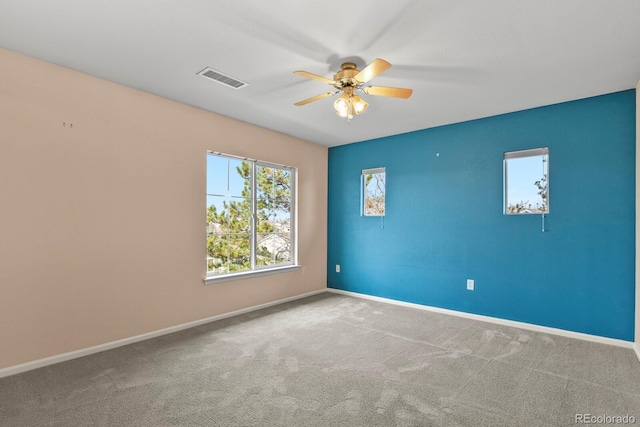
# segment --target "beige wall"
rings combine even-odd
[[[1,49],[0,51],[0,295],[0,369],[7,367],[148,332],[316,290],[326,288],[327,148],[220,116]],[[303,270],[205,286],[205,183],[206,149],[290,165],[298,168],[299,262],[308,268],[308,275],[301,275]]]

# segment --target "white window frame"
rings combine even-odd
[[[297,212],[296,206],[297,194],[296,188],[297,180],[297,169],[293,167],[284,165],[231,155],[229,154],[211,151],[207,151],[207,156],[212,155],[225,158],[244,161],[248,162],[251,166],[251,203],[250,226],[251,230],[250,235],[250,269],[238,272],[212,273],[208,272],[208,255],[205,261],[205,285],[226,281],[243,279],[258,276],[290,271],[299,269],[297,251],[297,220],[296,216]],[[260,266],[256,265],[257,218],[256,185],[256,171],[257,167],[265,167],[289,171],[291,175],[290,241],[291,261],[273,266]],[[205,241],[209,234],[205,233]]]
[[[376,168],[363,169],[361,172],[361,181],[360,185],[361,189],[361,215],[368,217],[384,217],[386,214],[386,167],[378,167]],[[383,172],[385,175],[384,203],[384,213],[378,214],[367,213],[366,206],[366,186],[365,179],[366,175],[373,174],[378,174]]]
[[[530,149],[509,152],[505,152],[503,158],[503,172],[504,176],[503,197],[503,211],[504,215],[547,215],[550,211],[549,182],[549,173],[550,167],[549,163],[550,159],[548,147],[544,147],[540,148]],[[547,190],[546,211],[542,212],[508,212],[509,201],[508,196],[508,179],[509,175],[508,170],[508,160],[537,156],[546,156],[546,180]]]

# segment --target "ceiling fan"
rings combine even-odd
[[[328,92],[297,102],[293,105],[301,106],[342,92],[342,95],[333,103],[337,115],[347,118],[348,123],[355,115],[359,115],[367,109],[368,105],[357,93],[406,99],[412,95],[412,89],[380,86],[364,86],[368,81],[390,68],[391,64],[383,59],[377,58],[369,64],[361,71],[357,70],[355,62],[346,62],[341,65],[341,70],[334,75],[333,80],[328,78],[305,71],[294,71],[294,74],[307,78],[317,80],[335,87],[336,91]]]

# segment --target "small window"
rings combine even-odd
[[[549,214],[549,159],[548,148],[542,148],[504,153],[504,214]]]
[[[385,167],[381,168],[367,169],[362,170],[362,184],[363,206],[362,212],[364,216],[385,216]]]

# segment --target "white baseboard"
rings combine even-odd
[[[511,327],[545,333],[609,345],[634,349],[640,361],[640,348],[632,342],[571,331],[504,319],[446,309],[406,302],[335,289],[327,288],[328,292],[345,295],[387,303],[433,312],[493,323]]]
[[[636,342],[635,342],[633,346],[633,348],[638,359],[640,362],[640,343]]]
[[[46,366],[62,362],[100,352],[149,339],[201,325],[231,317],[262,309],[326,292],[326,289],[319,290],[310,292],[262,304],[202,319],[166,328],[135,336],[90,347],[36,360],[29,362],[0,369],[0,378],[6,377]]]

